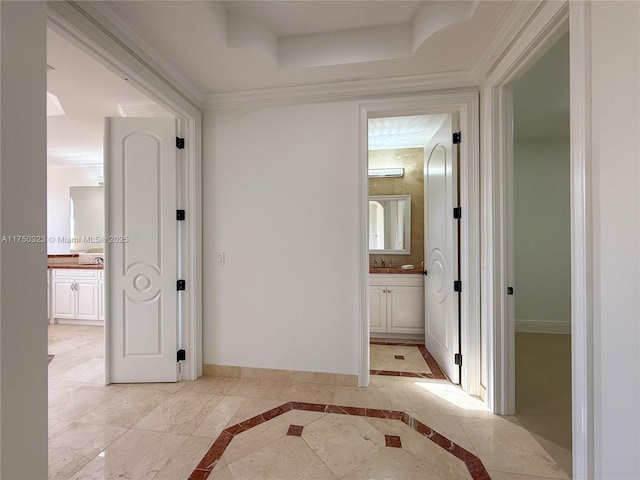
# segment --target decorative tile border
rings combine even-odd
[[[428,351],[424,344],[405,343],[381,342],[371,341],[370,345],[397,346],[404,346],[417,347],[422,355],[427,365],[431,371],[431,373],[404,372],[381,370],[370,370],[370,374],[374,375],[397,376],[416,378],[443,379],[448,379],[436,361]]]
[[[287,402],[266,412],[229,427],[222,431],[190,476],[188,480],[205,480],[211,473],[235,435],[237,435],[287,412],[293,410],[300,410],[387,419],[400,420],[414,430],[430,440],[463,462],[466,466],[473,480],[492,480],[481,460],[473,454],[406,413],[401,411],[374,409],[300,402]],[[397,440],[391,440],[394,444]]]

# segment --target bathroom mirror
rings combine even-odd
[[[382,196],[369,196],[369,252],[373,254],[389,254],[410,255],[411,223],[411,195],[384,195]]]
[[[70,236],[72,240],[69,248],[73,252],[86,251],[90,249],[104,248],[104,186],[72,186],[70,189]]]

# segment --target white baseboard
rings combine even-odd
[[[571,323],[566,321],[533,320],[520,320],[516,320],[515,328],[516,332],[525,333],[534,333],[557,334],[571,334]]]

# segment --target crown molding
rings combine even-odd
[[[115,2],[108,1],[106,2],[73,2],[88,15],[117,37],[162,76],[175,86],[179,88],[190,101],[199,107],[203,105],[204,94],[192,79],[186,75],[180,67],[133,21],[122,12]]]
[[[360,99],[363,97],[388,94],[409,93],[427,90],[461,88],[466,87],[476,87],[477,83],[469,70],[459,70],[457,71],[411,75],[371,79],[321,83],[317,84],[282,87],[210,94],[205,97],[204,108],[217,109],[257,106],[270,106],[291,105],[309,103],[319,103]]]
[[[477,84],[481,84],[490,74],[503,57],[505,53],[512,44],[518,37],[545,2],[540,0],[533,2],[526,2],[512,1],[509,5],[484,43],[480,51],[480,54],[476,62],[471,66],[471,71]]]

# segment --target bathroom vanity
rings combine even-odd
[[[375,334],[387,334],[424,335],[425,330],[424,301],[424,275],[415,273],[407,273],[398,269],[372,268],[369,276],[370,306],[370,333]]]
[[[103,325],[105,316],[104,273],[102,265],[68,264],[53,264],[48,267],[49,299],[49,323],[67,323],[93,325]]]

